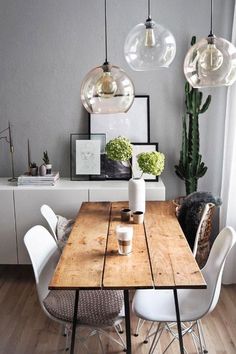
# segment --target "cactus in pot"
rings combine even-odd
[[[179,165],[175,165],[175,171],[178,177],[185,181],[186,193],[187,195],[197,190],[198,179],[205,175],[207,168],[202,160],[202,156],[199,152],[200,141],[199,132],[199,115],[204,113],[208,108],[210,104],[211,100],[211,95],[208,96],[204,103],[202,103],[203,93],[198,89],[193,87],[186,81],[185,88],[185,103],[186,111],[183,117],[182,138],[182,147],[180,153]],[[192,37],[191,45],[195,44],[196,40],[196,37]]]
[[[47,150],[43,152],[43,158],[42,158],[46,167],[46,174],[51,174],[52,172],[52,164],[50,162]]]

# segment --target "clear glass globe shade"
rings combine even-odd
[[[128,76],[122,69],[118,67],[113,65],[109,65],[109,71],[104,71],[104,66],[100,66],[93,69],[86,75],[82,83],[81,90],[81,100],[86,110],[90,113],[106,114],[113,113],[118,113],[127,112],[131,106],[133,102],[134,98],[134,88],[133,84],[131,80]]]
[[[168,67],[174,59],[176,52],[176,44],[175,39],[171,32],[167,29],[160,25],[152,21],[152,28],[146,28],[146,25],[142,23],[135,26],[129,33],[125,41],[124,48],[124,52],[125,58],[130,67],[134,70],[139,71],[144,71],[155,70],[161,67]]]
[[[184,60],[184,73],[189,83],[195,88],[227,86],[232,85],[236,79],[236,49],[229,41],[214,36],[213,43],[209,44],[209,38],[202,39],[190,48]]]

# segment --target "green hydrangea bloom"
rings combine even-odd
[[[158,176],[161,174],[164,169],[164,167],[165,157],[163,153],[154,151],[156,152],[144,152],[139,154],[137,160],[139,167],[143,173],[146,173]]]
[[[105,150],[109,159],[117,161],[127,161],[131,159],[133,150],[132,145],[128,139],[124,137],[120,136],[118,137],[113,139],[109,141],[106,145],[106,146]]]

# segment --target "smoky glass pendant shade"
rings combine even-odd
[[[133,103],[134,97],[134,87],[132,81],[124,71],[117,66],[105,63],[101,66],[96,67],[87,73],[82,83],[81,90],[81,100],[86,110],[90,113],[106,114],[127,112]]]
[[[184,65],[184,71],[186,78],[191,85],[196,88],[209,87],[230,86],[236,79],[236,48],[227,40],[212,35],[202,39],[190,48],[185,58]]]
[[[176,45],[175,38],[169,30],[165,28],[161,25],[148,18],[145,23],[141,23],[132,28],[127,37],[125,41],[124,48],[124,52],[125,58],[127,62],[132,69],[136,71],[144,71],[155,70],[161,67],[169,67],[175,56],[176,52]]]

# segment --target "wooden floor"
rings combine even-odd
[[[63,353],[65,344],[65,339],[62,335],[62,326],[47,318],[40,307],[37,297],[32,270],[30,266],[0,266],[0,354],[38,354]],[[236,285],[221,288],[222,290],[220,300],[215,310],[203,320],[203,324],[208,350],[210,354],[236,354]],[[140,336],[136,337],[132,336],[132,353],[139,354],[148,353],[149,344],[142,344],[143,336],[148,325],[145,325]],[[88,352],[84,349],[78,340],[76,353],[87,354],[98,354],[101,352],[96,337],[92,337],[87,343],[89,348]],[[104,337],[104,347],[106,353],[122,353],[118,345],[113,345]],[[185,343],[189,354],[192,354],[196,352],[189,338],[185,338]],[[168,341],[168,333],[162,339],[161,344],[155,353],[161,353]],[[177,343],[170,347],[166,354],[179,354]],[[133,315],[132,320],[132,332],[134,332],[137,320]]]

